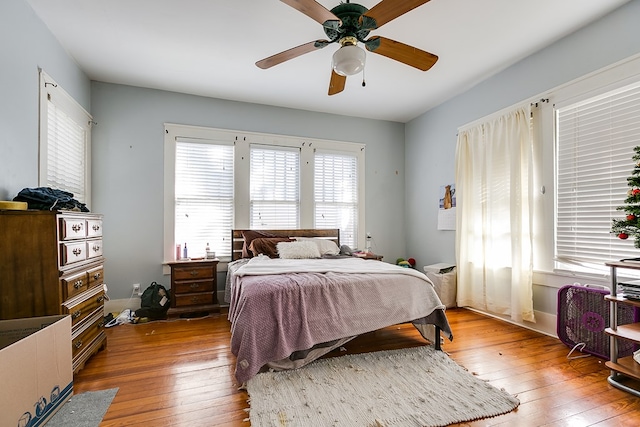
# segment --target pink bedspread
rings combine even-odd
[[[409,272],[405,269],[378,261],[357,260],[355,264],[349,260],[341,265],[339,260],[311,260],[317,262],[309,265],[307,260],[301,260],[298,268],[289,260],[272,260],[280,263],[280,268],[265,260],[252,261],[239,268],[231,280],[231,296],[229,316],[232,325],[231,350],[237,358],[236,377],[241,384],[258,373],[262,366],[269,362],[284,359],[295,351],[306,350],[317,344],[373,331],[390,325],[422,319],[445,309],[427,276],[417,271]],[[439,325],[448,336],[452,335],[445,317],[441,315],[444,325]],[[292,270],[304,270],[312,272],[283,273]],[[324,261],[329,261],[323,267],[319,264]]]

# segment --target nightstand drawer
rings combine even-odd
[[[213,280],[199,280],[201,281],[177,282],[174,284],[175,288],[175,292],[176,296],[182,294],[193,293],[206,292],[210,292],[214,290],[214,284]]]
[[[193,265],[189,266],[179,267],[174,267],[173,274],[174,280],[180,280],[203,279],[212,279],[214,275],[214,268],[211,266],[202,266]]]
[[[213,304],[216,302],[214,298],[214,294],[211,292],[207,293],[195,293],[191,294],[175,295],[175,307],[188,307],[202,305]]]

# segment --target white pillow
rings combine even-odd
[[[297,259],[320,258],[320,253],[317,246],[314,242],[306,241],[297,241],[293,242],[281,242],[277,243],[277,251],[280,258],[287,259]]]
[[[340,252],[340,250],[336,243],[331,240],[318,238],[299,237],[295,237],[295,241],[311,241],[316,244],[321,255],[338,255]]]

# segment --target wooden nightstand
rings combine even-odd
[[[185,261],[172,262],[168,263],[171,269],[171,289],[170,287],[171,298],[170,307],[168,311],[168,316],[202,313],[207,313],[211,311],[219,312],[220,307],[217,298],[217,269],[218,259],[211,260]]]

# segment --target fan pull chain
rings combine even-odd
[[[362,72],[363,76],[362,87],[365,87],[366,86],[365,77],[365,69],[363,68]]]

